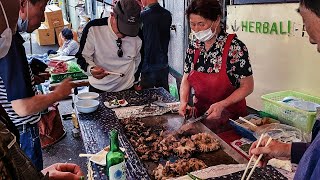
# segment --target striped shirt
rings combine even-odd
[[[38,113],[28,116],[21,117],[13,110],[12,106],[11,101],[32,97],[36,95],[36,89],[33,74],[31,69],[28,63],[23,45],[23,40],[19,33],[13,36],[12,43],[9,51],[7,55],[0,60],[0,103],[6,111],[8,115],[15,125],[17,126],[28,123],[32,124],[37,123],[40,119],[40,113]]]

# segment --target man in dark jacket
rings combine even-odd
[[[141,77],[141,86],[144,88],[162,87],[169,91],[168,80],[169,69],[168,62],[168,47],[170,39],[170,28],[172,21],[171,13],[167,10],[160,6],[157,0],[141,0],[144,7],[144,9],[141,13],[141,18],[143,25],[142,29],[143,33],[144,54],[142,62]]]

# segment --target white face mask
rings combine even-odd
[[[26,20],[22,20],[20,16],[19,16],[17,24],[18,30],[20,32],[27,32],[28,24],[28,18],[30,17],[28,17],[29,1],[27,1],[27,15]]]
[[[12,38],[12,30],[10,28],[6,14],[6,13],[2,4],[0,0],[0,4],[7,26],[7,27],[3,32],[1,35],[0,40],[0,58],[1,58],[5,57],[8,53],[11,46]]]
[[[196,39],[197,39],[202,42],[205,42],[211,39],[216,35],[216,31],[218,26],[216,26],[215,30],[213,33],[211,29],[213,25],[213,22],[212,25],[211,24],[210,28],[207,29],[202,31],[196,32],[192,30],[192,33],[195,35]]]

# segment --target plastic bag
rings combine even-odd
[[[271,137],[271,138],[285,143],[298,142],[307,142],[308,138],[298,129],[294,127],[288,125],[280,124],[273,123],[273,124],[264,125],[264,128],[262,129],[258,129],[254,134],[254,135],[258,140],[262,133],[266,134]]]

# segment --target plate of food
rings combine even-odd
[[[110,146],[108,146],[106,147],[97,153],[95,154],[90,155],[89,161],[90,159],[90,161],[102,166],[106,166],[106,156],[107,154],[110,150]],[[120,150],[124,152],[125,152],[125,149],[120,147]],[[85,157],[84,155],[83,157]]]
[[[121,100],[116,99],[112,99],[114,100],[104,102],[105,106],[111,109],[114,108],[121,107],[119,106],[123,107],[128,105],[128,102],[124,99],[119,99]]]

